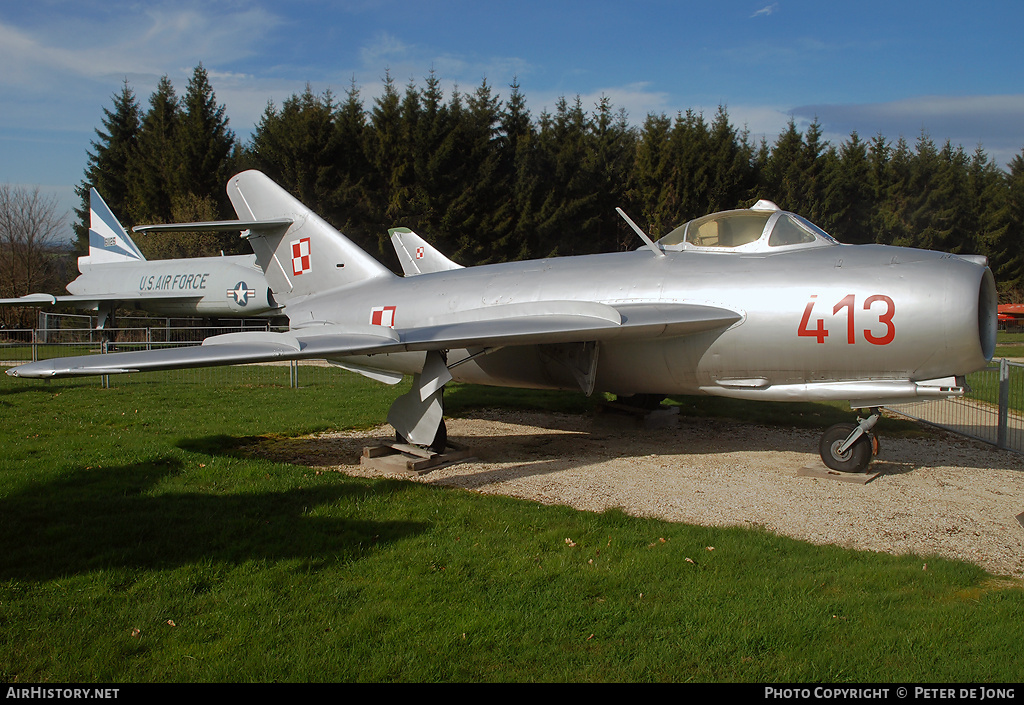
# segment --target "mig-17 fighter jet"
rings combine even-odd
[[[52,359],[11,368],[8,375],[46,378],[321,357],[388,383],[412,374],[412,390],[394,401],[387,418],[398,434],[412,443],[442,449],[446,438],[442,405],[443,388],[450,380],[487,385],[607,392],[619,395],[710,395],[752,400],[841,401],[870,412],[856,424],[841,424],[826,431],[818,447],[826,466],[843,471],[863,471],[874,455],[872,428],[882,405],[962,395],[965,375],[985,366],[995,348],[997,287],[983,258],[880,245],[843,245],[803,218],[762,201],[752,208],[715,213],[688,222],[655,242],[627,218],[645,244],[635,251],[458,267],[405,228],[392,231],[397,246],[406,248],[405,277],[395,275],[260,172],[246,171],[231,178],[227,188],[239,221],[140,227],[144,230],[243,230],[291,327],[286,333],[242,332],[210,337],[199,347]]]

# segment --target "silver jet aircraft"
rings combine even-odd
[[[7,371],[13,376],[43,378],[322,357],[387,383],[412,374],[413,388],[394,402],[388,416],[398,435],[416,444],[442,449],[447,438],[442,415],[442,389],[451,380],[488,385],[607,392],[622,396],[684,394],[780,401],[844,401],[871,412],[856,424],[841,424],[826,431],[818,448],[826,465],[842,471],[864,471],[877,447],[871,432],[882,405],[963,395],[963,376],[985,366],[994,352],[996,326],[996,287],[991,272],[980,258],[880,245],[842,245],[807,220],[762,201],[753,208],[712,214],[687,223],[654,242],[631,222],[646,245],[632,252],[555,258],[462,268],[450,262],[407,229],[392,230],[397,246],[406,247],[405,278],[392,273],[264,175],[250,170],[230,179],[227,190],[239,221],[147,227],[140,229],[244,230],[276,299],[284,305],[292,328],[284,333],[243,332],[211,337],[198,347],[65,358],[30,363]]]
[[[90,189],[90,208],[89,254],[78,259],[80,275],[66,286],[71,295],[30,294],[23,297],[0,300],[0,305],[29,305],[40,306],[60,304],[98,312],[98,328],[108,328],[118,305],[125,305],[168,316],[198,316],[212,318],[239,318],[279,316],[282,308],[275,300],[254,255],[147,260],[95,189]]]

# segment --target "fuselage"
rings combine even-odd
[[[964,375],[984,366],[994,351],[996,291],[990,270],[975,261],[937,252],[875,245],[834,245],[765,253],[677,251],[658,258],[650,250],[491,265],[405,278],[377,280],[288,305],[293,327],[307,321],[328,321],[353,325],[419,326],[454,312],[499,305],[537,301],[594,301],[613,305],[628,303],[681,303],[713,306],[737,312],[741,319],[727,328],[681,337],[600,344],[594,389],[619,394],[652,393],[705,393],[759,398],[764,390],[798,389],[802,385],[860,380],[927,380]],[[455,380],[504,386],[575,388],[573,376],[552,363],[543,346],[501,349],[451,369]],[[346,359],[373,368],[413,374],[422,367],[422,354],[406,353]],[[450,364],[478,351],[448,351]]]
[[[122,262],[88,265],[80,265],[81,275],[67,285],[69,293],[82,297],[95,296],[108,300],[120,296],[123,304],[163,315],[218,317],[261,316],[274,315],[280,311],[253,254],[232,256]]]

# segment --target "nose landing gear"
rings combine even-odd
[[[864,419],[859,419],[857,424],[842,423],[834,425],[825,431],[819,443],[820,456],[827,467],[840,472],[855,473],[864,472],[874,456],[878,453],[878,439],[870,432],[881,416],[880,409],[872,408],[868,417]]]

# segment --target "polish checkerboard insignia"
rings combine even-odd
[[[382,307],[376,307],[371,310],[370,323],[372,325],[382,326],[386,327],[393,328],[395,323],[396,306],[386,306]]]
[[[310,238],[303,238],[291,242],[293,275],[300,275],[311,271],[311,259]]]

